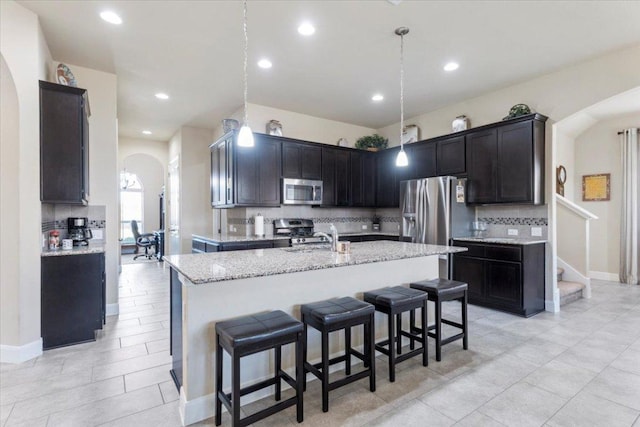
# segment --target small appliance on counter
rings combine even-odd
[[[73,240],[73,246],[79,246],[88,245],[88,241],[93,237],[92,233],[88,225],[88,218],[84,217],[69,217],[67,222],[68,228],[68,238]]]
[[[273,221],[274,227],[274,236],[285,236],[290,237],[292,246],[304,244],[313,244],[324,243],[329,241],[325,236],[314,236],[314,222],[310,219],[281,218]]]

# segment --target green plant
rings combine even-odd
[[[385,138],[377,134],[372,135],[364,136],[358,139],[355,144],[355,148],[360,149],[375,148],[382,149],[387,148],[388,144],[388,139]]]

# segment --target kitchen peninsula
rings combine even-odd
[[[214,364],[215,354],[214,329],[216,321],[278,308],[300,319],[300,304],[336,297],[349,296],[361,297],[363,291],[438,277],[438,256],[464,251],[464,248],[386,241],[372,242],[351,243],[351,254],[339,254],[331,251],[325,246],[280,248],[168,256],[164,258],[171,268],[171,349],[173,361],[172,374],[180,390],[180,411],[183,422],[187,425],[212,416],[214,405]],[[268,376],[273,364],[273,355],[269,352],[247,356],[242,369],[242,383],[252,383]],[[319,358],[319,336],[309,331],[309,359]],[[284,347],[282,357],[284,370],[293,367],[293,351]],[[331,353],[337,352],[342,345],[342,336],[335,334],[330,339]],[[376,335],[381,338],[386,330],[384,319],[380,316],[376,321]],[[361,332],[354,329],[352,339],[355,346],[362,344]]]

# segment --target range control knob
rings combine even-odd
[[[305,240],[307,239],[303,238],[301,240],[303,243],[307,241]]]

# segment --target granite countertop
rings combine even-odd
[[[55,250],[44,249],[41,253],[41,257],[56,256],[81,255],[97,253],[105,253],[105,244],[103,243],[90,242],[88,246],[75,246],[70,250],[64,250],[60,248]]]
[[[224,234],[217,234],[205,236],[206,235],[200,235],[192,234],[192,238],[198,238],[214,242],[215,243],[238,242],[268,241],[279,240],[288,240],[291,238],[288,236],[267,236],[263,237],[255,236],[232,236]]]
[[[347,232],[339,233],[339,237],[345,236],[349,237],[350,236],[363,236],[367,235],[378,236],[384,236],[399,237],[399,233],[397,231],[395,232],[372,231],[371,231],[361,231],[357,232]]]
[[[517,238],[501,237],[457,237],[452,239],[454,240],[481,243],[507,244],[512,245],[528,245],[535,244],[546,243],[546,240],[540,238],[540,239]]]
[[[284,248],[263,249],[240,251],[164,256],[164,260],[193,283],[197,284],[281,274],[395,260],[466,251],[466,248],[387,241],[376,241],[374,242],[351,243],[351,254],[339,254],[331,251],[328,245],[313,245]]]

